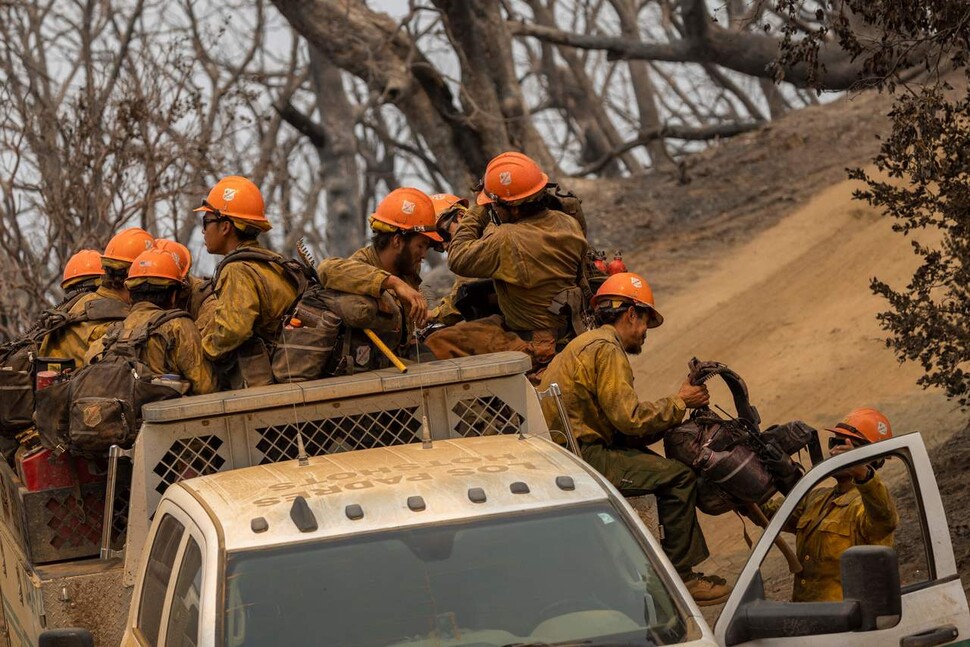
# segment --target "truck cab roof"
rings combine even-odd
[[[225,472],[177,483],[166,495],[176,503],[186,495],[200,505],[223,537],[228,551],[377,531],[389,528],[436,523],[608,499],[608,491],[583,463],[544,438],[511,436],[484,437],[434,441],[429,448],[418,443],[313,457],[303,463],[295,460]]]

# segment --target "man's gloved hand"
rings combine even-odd
[[[688,409],[692,409],[701,408],[709,404],[710,398],[706,384],[694,385],[685,380],[677,394],[685,403]]]
[[[426,299],[419,291],[409,285],[397,276],[391,275],[384,282],[384,289],[392,293],[405,308],[409,319],[414,323],[415,328],[424,327],[428,322],[430,315]]]

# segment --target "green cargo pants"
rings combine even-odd
[[[591,466],[602,474],[625,496],[655,495],[657,499],[659,520],[663,527],[662,547],[680,575],[684,575],[710,555],[698,521],[695,508],[696,498],[696,478],[692,470],[681,463],[663,457],[647,449],[608,448],[601,444],[581,444],[581,455]]]

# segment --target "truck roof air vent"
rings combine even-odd
[[[526,494],[530,492],[529,486],[524,482],[514,482],[510,485],[510,489],[511,493],[516,494]]]
[[[407,504],[409,509],[416,512],[426,510],[426,505],[424,499],[420,496],[410,496],[407,500]]]
[[[267,520],[263,517],[256,517],[251,520],[251,528],[252,532],[256,533],[260,533],[265,532],[268,528],[268,524]]]
[[[297,528],[302,532],[309,532],[316,531],[318,527],[317,521],[309,507],[306,500],[303,496],[297,496],[294,500],[290,512],[290,516]]]
[[[555,480],[556,485],[562,490],[566,491],[570,491],[575,490],[575,484],[573,478],[569,476],[557,476]]]
[[[485,493],[483,489],[479,487],[473,488],[468,488],[468,497],[471,502],[476,503],[482,503],[486,502],[487,498]]]
[[[358,504],[350,504],[345,507],[345,513],[348,519],[353,520],[358,520],[364,518],[364,513],[361,506]]]

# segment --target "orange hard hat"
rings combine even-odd
[[[871,408],[859,408],[852,411],[833,427],[826,430],[840,436],[862,441],[867,444],[887,439],[893,436],[891,425],[887,417],[878,410]]]
[[[135,258],[145,251],[154,248],[154,238],[146,231],[137,227],[132,227],[124,230],[115,235],[108,243],[102,255],[102,262],[104,266],[119,269],[125,269],[132,263]]]
[[[73,255],[67,262],[64,268],[63,277],[61,288],[66,289],[86,279],[103,276],[104,272],[102,265],[101,255],[98,251],[89,249],[82,249]]]
[[[128,278],[125,282],[125,286],[130,289],[145,282],[161,285],[169,285],[173,283],[182,283],[182,269],[173,254],[159,249],[150,249],[139,255],[132,263],[128,272]]]
[[[486,167],[482,189],[477,198],[477,204],[484,205],[495,202],[504,203],[514,203],[534,195],[546,187],[549,178],[533,160],[524,154],[516,152],[505,152],[492,159]]]
[[[408,187],[392,190],[380,203],[368,220],[373,231],[394,232],[413,232],[420,233],[437,243],[443,242],[442,238],[436,231],[435,225],[436,221],[434,204],[429,196],[419,189]]]
[[[156,239],[155,244],[155,248],[174,255],[176,261],[182,269],[182,280],[186,277],[191,269],[192,259],[191,254],[187,247],[176,241],[165,239]]]
[[[649,309],[651,313],[651,317],[648,327],[653,328],[660,326],[664,320],[662,316],[656,309],[652,289],[644,278],[634,273],[624,272],[612,275],[604,281],[591,300],[592,307],[612,307],[617,308],[627,304],[632,304],[638,307]]]
[[[436,222],[436,227],[441,228],[443,220],[453,215],[455,212],[456,207],[462,210],[468,209],[469,204],[468,200],[452,194],[442,193],[429,195],[435,208]]]
[[[218,181],[211,189],[199,208],[193,210],[212,213],[219,217],[224,217],[232,220],[239,226],[251,226],[262,231],[268,231],[272,226],[265,216],[264,202],[259,188],[252,182],[246,178],[239,176],[227,176]]]

